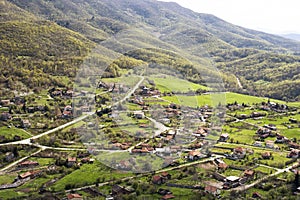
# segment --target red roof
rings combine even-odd
[[[154,177],[153,175],[152,181],[155,182],[159,182],[161,179],[161,177],[157,175],[155,175]]]
[[[233,150],[238,153],[243,153],[244,151],[245,150],[241,147],[237,147]]]
[[[205,190],[205,191],[214,193],[215,192],[219,189],[218,188],[214,186],[208,185],[206,185]]]
[[[168,194],[164,196],[163,195],[162,199],[167,200],[167,199],[171,199],[175,198],[175,196],[171,194]]]
[[[253,176],[254,175],[254,171],[250,169],[248,169],[244,171],[244,174],[248,176]]]
[[[26,161],[19,163],[19,165],[38,165],[38,162],[34,161]]]
[[[82,196],[78,194],[68,194],[67,197],[68,199],[81,198],[82,198]]]
[[[222,169],[225,169],[229,166],[225,163],[220,163],[219,162],[218,167]]]
[[[201,154],[201,152],[197,151],[190,151],[189,154],[191,156],[200,156]]]
[[[68,157],[68,162],[76,162],[76,157]]]

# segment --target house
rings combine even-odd
[[[25,161],[18,164],[18,167],[21,168],[30,167],[34,167],[39,165],[39,163],[35,161],[31,161],[27,160],[29,161]]]
[[[1,105],[4,107],[6,107],[10,105],[11,104],[10,100],[1,100]]]
[[[170,190],[166,189],[159,188],[157,192],[157,193],[161,195],[172,194],[172,192]]]
[[[206,185],[205,188],[205,192],[212,194],[215,196],[219,195],[221,192],[221,190],[215,186],[210,185]]]
[[[129,194],[133,192],[133,191],[135,191],[130,188],[123,187],[119,185],[115,185],[117,184],[113,185],[112,190],[112,195],[115,196],[126,194]]]
[[[226,189],[235,187],[239,186],[240,177],[234,176],[228,176],[230,177],[226,177],[225,182],[223,188]]]
[[[62,115],[63,118],[68,118],[72,117],[73,113],[73,111],[72,106],[69,105],[65,107],[63,112]]]
[[[1,112],[0,119],[2,121],[7,121],[11,119],[13,117],[7,112],[3,112],[2,114]]]
[[[262,147],[263,146],[263,142],[259,141],[254,141],[256,142],[252,145],[258,147]]]
[[[199,160],[197,159],[201,158],[201,154],[202,156],[201,152],[194,150],[193,150],[189,152],[188,155],[188,159],[192,161],[195,160]]]
[[[83,197],[79,194],[68,194],[67,197],[68,200],[83,200]]]
[[[142,111],[134,111],[134,117],[138,119],[142,119],[145,118],[144,112]]]
[[[154,175],[152,178],[152,183],[155,184],[159,185],[165,183],[165,179],[161,176],[157,175]]]
[[[263,152],[261,155],[263,159],[270,159],[271,157],[271,153],[269,152]]]
[[[168,180],[171,179],[171,175],[167,172],[162,172],[161,175],[161,177]]]
[[[225,170],[229,167],[228,166],[223,160],[219,159],[215,159],[215,162],[218,167],[218,169]]]
[[[66,163],[68,167],[71,167],[75,165],[76,163],[76,157],[68,157],[67,159],[67,163]]]
[[[276,125],[272,124],[267,124],[262,127],[275,131],[277,130]]]
[[[289,141],[289,139],[281,135],[277,134],[277,137],[275,143],[285,143]]]
[[[296,143],[292,142],[289,142],[289,147],[292,148],[296,149],[300,149],[300,145]]]
[[[31,126],[31,124],[29,120],[27,119],[23,119],[22,118],[21,123],[22,128],[30,128]]]
[[[298,158],[300,154],[299,155],[300,150],[297,149],[293,149],[288,155],[287,157],[290,158]]]
[[[266,114],[265,113],[257,112],[252,112],[251,114],[251,118],[256,118],[266,116]]]
[[[171,194],[167,194],[161,198],[164,200],[166,200],[175,198],[175,196]]]
[[[206,129],[202,128],[199,128],[193,135],[197,137],[206,137],[208,133]]]
[[[248,169],[244,171],[244,177],[249,178],[253,178],[254,174],[255,174],[254,170]]]
[[[84,163],[93,163],[94,161],[94,159],[89,157],[85,157],[81,159],[81,162]]]
[[[275,148],[274,143],[275,145],[275,142],[270,140],[268,140],[264,143],[267,143],[265,144],[266,148],[271,148],[271,149]]]
[[[239,159],[243,159],[246,155],[246,149],[245,149],[241,147],[237,147],[235,148],[234,148],[233,152],[233,156],[237,157]]]
[[[259,128],[256,133],[260,135],[269,134],[271,133],[271,130],[266,128]]]
[[[24,179],[30,177],[30,178],[34,178],[41,174],[43,172],[41,170],[37,170],[35,171],[30,171],[23,173],[18,176],[20,180],[21,179]]]
[[[224,133],[220,135],[219,141],[222,142],[226,142],[229,138],[229,134],[225,133]]]

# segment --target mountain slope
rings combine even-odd
[[[237,81],[234,77],[238,77],[247,91],[253,94],[289,99],[299,99],[300,91],[296,89],[289,90],[293,84],[297,85],[299,80],[299,56],[300,43],[285,38],[248,29],[228,23],[212,15],[196,13],[188,9],[183,8],[175,3],[161,2],[153,0],[61,0],[53,0],[49,1],[35,0],[26,1],[18,0],[9,0],[11,4],[4,0],[10,7],[15,6],[12,11],[23,9],[21,16],[29,14],[35,18],[46,20],[54,26],[55,22],[63,31],[72,30],[68,33],[76,34],[75,46],[70,45],[68,50],[74,49],[73,55],[83,59],[89,48],[99,47],[109,49],[121,54],[125,54],[133,50],[155,48],[172,52],[183,57],[194,64],[182,63],[182,66],[199,67],[201,76],[206,76],[210,74],[215,74],[216,70],[209,62],[209,60],[215,61],[215,66],[224,73],[220,76],[224,78],[226,89],[231,90],[245,92],[239,89]],[[138,58],[142,58],[150,54],[146,50],[127,55]],[[284,88],[286,91],[280,95],[280,91],[276,92],[277,85],[280,89]],[[156,56],[163,58],[167,55],[162,53]],[[156,59],[159,63],[163,64],[163,59]],[[41,57],[46,56],[50,52],[46,51]],[[148,62],[154,59],[143,59]],[[204,78],[198,76],[200,82]],[[140,55],[143,51],[146,55]],[[62,42],[63,46],[68,45]],[[64,36],[61,34],[56,37]],[[62,44],[58,41],[57,45]]]

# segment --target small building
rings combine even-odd
[[[1,100],[1,105],[4,107],[9,106],[11,104],[10,100]]]
[[[7,121],[11,119],[12,118],[11,114],[10,114],[7,112],[3,112],[2,114],[1,112],[0,119],[2,121]]]
[[[152,178],[152,183],[155,184],[159,185],[164,183],[165,182],[165,178],[164,180],[161,176],[157,175],[154,175]]]
[[[30,171],[23,173],[18,176],[20,180],[21,179],[24,179],[30,177],[30,178],[34,178],[41,174],[43,172],[41,170],[37,170],[35,171]]]
[[[225,170],[229,167],[228,166],[223,160],[219,159],[215,159],[215,162],[218,168],[218,169],[223,170]]]
[[[275,148],[274,143],[275,145],[275,142],[270,140],[268,140],[264,143],[267,143],[265,144],[266,148],[271,148],[271,149]]]
[[[250,178],[254,178],[253,177],[255,173],[255,171],[250,169],[248,169],[244,171],[244,177]]]
[[[228,133],[224,133],[220,135],[219,141],[222,142],[226,142],[229,138],[229,134]]]
[[[240,185],[239,180],[240,182],[240,177],[234,176],[228,176],[230,177],[226,177],[225,182],[223,188],[226,189],[236,187]]]
[[[21,168],[30,167],[34,167],[39,165],[39,163],[35,161],[33,161],[27,160],[29,161],[25,161],[18,164],[18,167]]]
[[[254,146],[258,147],[262,147],[263,146],[263,142],[259,141],[255,141],[253,145]]]
[[[68,200],[83,200],[83,197],[79,194],[68,194],[67,197]]]
[[[227,178],[226,176],[226,181],[233,183],[234,182],[238,182],[240,178],[241,177],[233,176],[228,176]]]
[[[134,111],[134,117],[138,119],[142,119],[145,118],[145,115],[143,111]]]
[[[27,119],[22,119],[21,122],[22,128],[30,128],[31,126],[31,124],[29,120]]]
[[[270,159],[271,157],[271,153],[269,152],[263,152],[261,155],[263,159]]]
[[[188,159],[192,161],[197,160],[202,157],[200,156],[202,155],[201,152],[194,150],[193,150],[189,152],[188,155]]]
[[[289,139],[288,138],[278,134],[277,135],[275,143],[285,143],[289,141]]]
[[[288,155],[287,157],[290,158],[299,158],[300,152],[300,150],[296,149],[295,149],[291,150],[291,151]]]
[[[219,195],[221,192],[221,190],[215,186],[210,185],[206,185],[205,188],[205,192],[212,194],[215,196]]]
[[[172,194],[167,194],[163,196],[162,199],[163,200],[173,199],[176,197]]]
[[[258,112],[252,112],[251,115],[252,118],[256,118],[266,116],[266,113]]]
[[[241,147],[236,147],[235,149],[234,147],[233,154],[233,155],[239,159],[243,159],[246,155],[246,149],[245,149]]]
[[[129,194],[133,192],[132,188],[129,188],[123,187],[119,185],[113,185],[112,190],[112,195],[114,196],[126,194]]]
[[[171,179],[171,175],[167,172],[162,172],[161,175],[161,177],[168,180]]]
[[[67,164],[66,162],[67,166],[67,167],[71,167],[75,165],[76,163],[76,157],[68,157],[67,160]]]

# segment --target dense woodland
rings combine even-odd
[[[72,79],[76,76],[77,70],[82,67],[89,57],[93,56],[102,61],[107,67],[102,77],[111,77],[120,76],[123,70],[128,70],[146,64],[157,67],[174,69],[180,73],[188,80],[205,85],[205,76],[216,73],[215,67],[220,70],[226,90],[234,91],[282,99],[288,101],[299,100],[299,83],[300,59],[299,55],[300,43],[280,37],[235,26],[211,15],[195,13],[172,3],[148,1],[95,1],[91,0],[85,1],[54,0],[50,1],[33,0],[29,2],[14,0],[2,0],[0,11],[0,60],[1,70],[0,75],[1,93],[7,94],[13,90],[27,92],[35,90],[47,89],[51,86],[71,86]],[[103,48],[120,55],[112,58],[109,53],[104,53]],[[238,79],[241,83],[242,89],[238,84]],[[189,59],[193,57],[198,59]]]

